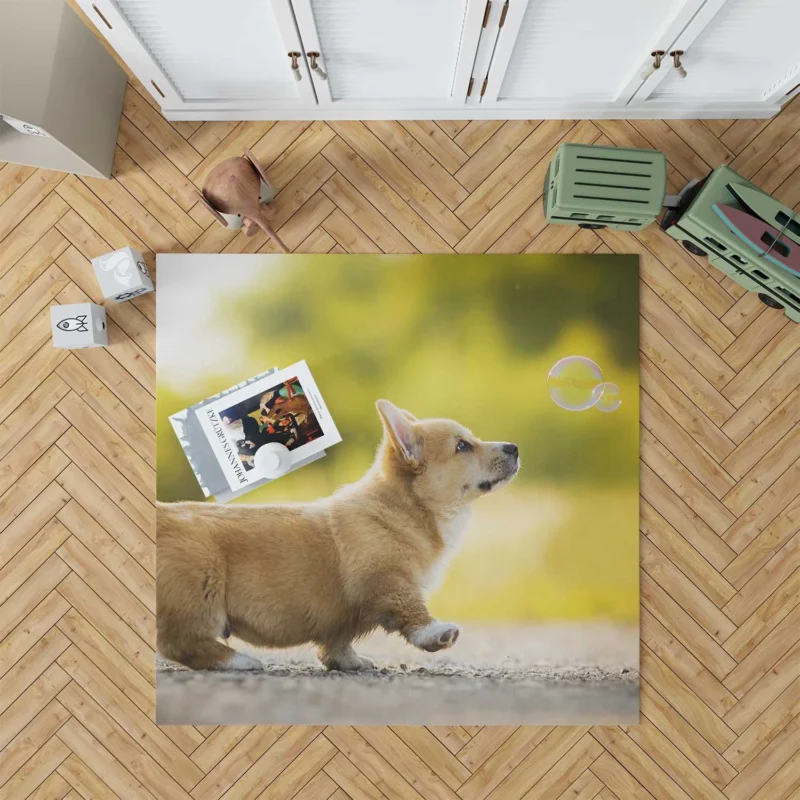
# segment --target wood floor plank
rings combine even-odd
[[[145,532],[150,531],[155,526],[155,508],[93,445],[73,427],[57,441],[58,447],[110,497],[115,500],[130,518]]]
[[[5,783],[15,772],[22,778],[32,775],[34,765],[43,763],[37,757],[37,751],[41,748],[51,745],[53,737],[61,726],[69,719],[69,714],[57,700],[52,700],[34,718],[9,744],[3,751],[2,767],[0,767],[0,785],[3,785],[3,798],[12,796],[11,781]],[[66,795],[65,791],[59,797]],[[54,769],[58,767],[60,760]]]
[[[7,800],[24,800],[32,795],[70,754],[69,748],[54,735],[38,749],[26,763],[3,787],[3,797]]]
[[[459,789],[458,794],[463,800],[482,800],[491,794],[534,750],[547,736],[554,729],[550,727],[520,727],[477,769],[473,773],[470,779]]]
[[[163,767],[148,751],[148,745],[152,748],[150,729],[139,733],[134,725],[129,724],[127,730],[105,712],[102,706],[73,680],[58,696],[60,702],[72,714],[72,718],[78,721],[107,748],[117,761],[139,777],[144,785],[153,791],[154,796],[171,800],[189,800],[190,796],[186,790],[196,783],[201,771],[172,744]]]
[[[717,347],[712,346],[696,332],[698,323],[687,322],[681,315],[688,313],[684,307],[679,315],[666,301],[642,281],[640,288],[640,299],[642,315],[658,332],[667,337],[685,354],[687,359],[703,376],[730,401],[730,397],[723,389],[738,377],[719,355]]]
[[[186,248],[203,232],[201,227],[146,173],[121,149],[116,149],[112,172],[113,177],[166,228],[171,235]]]
[[[73,571],[58,585],[57,596],[69,604],[65,611],[71,606],[84,616],[90,618],[100,634],[125,657],[142,676],[151,681],[155,681],[155,651],[139,636]]]
[[[59,554],[70,563],[76,562],[84,567],[93,580],[99,581],[99,572],[92,560],[95,557],[110,569],[114,577],[129,589],[134,596],[143,598],[142,604],[154,612],[154,603],[148,598],[154,588],[153,577],[109,534],[73,499],[57,513],[57,518],[87,549],[83,550],[75,541],[66,542]],[[121,611],[117,611],[121,617],[126,618]]]
[[[201,124],[198,129],[191,134],[188,138],[189,143],[203,156],[208,155],[222,140],[228,136],[235,127],[237,123],[230,121],[208,121]]]
[[[800,475],[800,458],[784,472],[760,498],[749,507],[723,535],[724,540],[739,553],[788,508],[790,504],[800,493],[800,488],[797,484],[797,480]]]
[[[456,172],[470,157],[433,121],[400,121],[404,128],[446,169],[452,174]]]
[[[50,738],[57,728],[67,720],[69,715],[54,698],[69,681],[69,676],[56,664],[52,664],[14,701],[0,717],[3,724],[0,736],[0,752],[2,756],[0,770],[1,784],[26,760],[30,753],[34,752],[37,746]]]
[[[538,125],[539,121],[517,120],[509,120],[502,125],[460,169],[456,172],[454,177],[467,189],[472,192],[507,158],[512,155],[519,146]]]
[[[69,572],[68,568],[57,555],[53,555],[7,600],[0,608],[0,638],[4,638],[48,595]]]
[[[653,469],[672,490],[681,496],[689,507],[718,535],[725,533],[737,519],[724,503],[720,502],[705,485],[712,482],[710,478],[706,478],[706,482],[699,478],[690,470],[689,464],[685,464],[677,458],[648,430],[643,426],[639,436],[646,444],[642,458],[645,463]]]
[[[642,667],[646,663],[651,671],[652,680],[656,683],[663,697],[719,752],[727,748],[736,738],[735,732],[722,720],[693,692],[646,646],[642,650]]]
[[[493,134],[501,128],[503,124],[503,120],[471,120],[464,125],[453,138],[456,143],[460,147],[471,156],[490,139]]]
[[[792,136],[797,132],[800,115],[800,105],[795,99],[787,105],[782,114],[767,122],[745,147],[738,152],[737,156],[729,165],[746,178],[751,179],[774,153]]]
[[[316,121],[307,126],[284,150],[272,145],[265,153],[262,162],[267,170],[270,181],[277,190],[283,189],[300,171],[309,162],[334,138],[335,134],[325,122]],[[268,133],[262,140],[267,139]]]
[[[155,467],[154,450],[155,439],[152,432],[134,416],[130,414],[128,410],[96,375],[74,356],[66,359],[57,367],[56,373],[86,404],[99,417],[105,420],[124,437],[126,443],[151,467]]]
[[[382,800],[385,796],[381,791],[340,752],[324,766],[324,772],[333,779],[333,787],[337,786],[355,800]]]
[[[61,429],[62,434],[66,429],[63,418],[53,407],[68,391],[68,387],[56,374],[51,374],[30,394],[17,407],[0,426],[0,432],[3,436],[0,450],[3,460],[0,469],[0,493],[4,493],[53,443],[52,432]],[[24,437],[28,447],[21,448],[15,447]]]
[[[47,233],[69,209],[67,203],[54,193],[50,193],[36,208],[22,220],[2,242],[0,250],[0,275],[4,275],[10,269],[44,237]]]
[[[153,469],[112,426],[107,423],[75,392],[70,392],[57,404],[57,409],[85,439],[113,464],[122,475],[126,478],[149,500],[155,500],[155,473]]]
[[[0,167],[0,206],[37,170],[32,166],[13,164],[9,163]]]
[[[185,252],[185,248],[178,241],[161,223],[149,209],[157,210],[149,201],[141,202],[116,178],[111,180],[88,178],[81,178],[82,182],[98,197],[105,207],[111,211],[144,245],[141,249],[156,252]]]
[[[68,800],[74,800],[74,798],[98,798],[102,800],[114,800],[120,796],[116,794],[73,753],[58,767],[58,774],[68,782],[73,789],[67,797]]]
[[[592,728],[592,735],[605,749],[605,754],[611,754],[636,780],[656,797],[674,798],[678,800],[689,800],[690,796],[657,764],[629,737],[619,728],[612,726]],[[711,798],[722,794],[712,790]]]
[[[182,137],[174,129],[144,98],[130,83],[126,91],[123,106],[123,115],[127,118],[171,161],[186,175],[197,166],[202,159],[199,153]]]
[[[684,537],[687,541],[717,569],[721,570],[735,558],[735,552],[654,470],[644,462],[641,465],[641,493],[645,500]]]
[[[53,591],[48,594],[29,614],[19,621],[18,625],[7,635],[0,646],[0,677],[6,673],[19,659],[33,647],[36,643],[69,609],[69,605],[57,592]]]
[[[594,125],[584,124],[580,132],[574,131],[575,125],[574,121],[545,121],[532,130],[519,147],[484,178],[473,190],[469,198],[455,211],[465,224],[474,227],[488,213],[494,209],[519,182],[523,179],[533,166],[548,157],[558,143],[572,131],[579,141],[584,137],[597,138],[598,132]],[[537,185],[538,194],[533,195],[532,199],[538,198],[542,188],[546,166]]]
[[[122,765],[115,758],[74,716],[59,730],[58,737],[79,759],[119,797],[132,798],[132,800],[155,800],[154,796]]]
[[[41,169],[36,171],[0,206],[0,243],[4,240],[25,217],[45,199],[64,177],[63,173]]]
[[[735,413],[736,409],[671,343],[669,335],[663,335],[643,317],[640,326],[640,340],[643,353],[716,424],[724,427],[724,423]]]
[[[456,244],[467,231],[466,227],[438,197],[428,190],[410,170],[365,126],[359,123],[330,123],[337,136],[323,151],[326,157],[380,209],[376,201],[380,198],[392,201],[383,213],[390,219],[395,218],[395,225],[402,230],[404,225],[424,236],[440,252]],[[357,173],[352,169],[353,165],[359,168]]]
[[[121,116],[117,146],[124,152],[185,211],[189,211],[198,201],[197,189],[190,179],[167,158],[162,155],[160,149],[125,116]]]
[[[646,356],[640,355],[640,386],[654,401],[658,403],[675,423],[679,425],[692,437],[693,441],[705,449],[714,460],[725,465],[723,460],[735,449],[735,445],[705,413],[663,372]]]
[[[722,461],[722,465],[730,475],[738,479],[742,477],[770,452],[771,448],[788,436],[791,436],[800,419],[800,388],[796,389],[771,412],[768,417],[755,428],[751,434]]]
[[[641,705],[644,718],[641,728],[634,726],[624,727],[629,736],[651,753],[668,753],[669,766],[684,790],[689,791],[687,785],[701,784],[711,797],[712,793],[700,776],[686,767],[678,755],[662,742],[646,746],[644,741],[652,741],[657,738],[652,729],[656,729],[706,778],[718,789],[725,787],[736,775],[736,769],[724,758],[646,681],[641,686]]]
[[[735,661],[727,654],[712,635],[707,633],[703,626],[663,589],[644,569],[640,581],[643,606],[669,630],[680,629],[676,637],[717,679],[722,681],[737,665]],[[674,583],[679,584],[684,583],[678,579]],[[668,578],[661,577],[664,582],[668,582]],[[709,617],[714,613],[707,609]]]
[[[754,392],[775,374],[778,370],[800,347],[800,328],[796,325],[789,325],[781,329],[763,349],[756,354],[753,358],[725,387],[721,393],[737,408],[742,406],[746,400],[752,396]]]
[[[797,566],[797,536],[766,565],[724,609],[729,617],[739,622],[740,626],[722,645],[736,660],[741,660],[779,623],[800,603],[800,573]],[[783,573],[789,573],[783,581]],[[785,552],[791,547],[793,552]]]
[[[109,211],[85,183],[74,176],[70,176],[61,182],[55,191],[96,231],[98,235],[108,242],[112,249],[119,249],[125,246],[130,245],[141,252],[148,250],[147,246],[116,214]]]
[[[714,603],[657,547],[648,538],[643,536],[640,545],[640,559],[645,570],[652,579],[683,608],[690,608],[692,618],[711,636],[720,644],[735,632],[736,627],[726,615],[722,613]]]
[[[69,278],[64,273],[56,264],[52,264],[27,287],[14,302],[9,305],[0,317],[0,342],[6,342],[12,339],[37,315],[39,311],[53,301],[69,282]]]
[[[729,419],[723,427],[723,431],[735,442],[740,443],[775,409],[798,387],[797,371],[800,367],[800,353],[796,352],[775,371],[740,407]]]
[[[115,574],[104,563],[105,559],[98,558],[85,547],[77,538],[73,536],[58,550],[58,555],[83,581],[89,585],[118,616],[147,643],[152,647],[155,640],[154,617],[150,608],[131,591],[130,586],[136,587],[140,583],[146,584],[151,582],[138,571],[132,561],[123,561],[124,556],[119,558],[122,565],[128,568],[119,575]],[[149,598],[145,598],[152,607],[153,603]],[[109,558],[109,564],[114,567],[114,562]]]
[[[219,800],[245,773],[256,762],[275,744],[287,729],[286,726],[259,726],[252,729],[231,751],[208,772],[205,777],[192,791],[192,796],[197,800]]]
[[[399,122],[375,120],[365,122],[366,127],[392,151],[405,165],[424,184],[452,210],[465,200],[469,193],[466,188],[431,156],[402,126]]]
[[[737,484],[725,469],[703,450],[647,392],[642,391],[640,395],[640,413],[643,426],[663,444],[668,445],[668,449],[680,462],[693,475],[719,499],[730,493]]]
[[[323,185],[323,190],[350,221],[350,225],[345,225],[344,240],[341,244],[346,247],[348,242],[352,242],[352,246],[356,247],[361,240],[359,231],[385,253],[407,253],[416,251],[414,245],[396,228],[384,218],[376,208],[370,205],[353,184],[338,173]],[[352,220],[352,216],[357,211],[358,224]],[[374,252],[373,246],[363,252]]]
[[[56,229],[52,228],[0,279],[0,315],[4,312],[55,260],[69,244]]]
[[[695,550],[683,536],[643,498],[640,505],[640,530],[667,556],[669,560],[693,581],[721,609],[736,593],[736,589],[705,559]]]

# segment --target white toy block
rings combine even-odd
[[[53,339],[53,346],[57,348],[72,349],[107,346],[108,339],[105,308],[89,302],[67,305],[56,305],[50,307]]]
[[[154,287],[147,266],[141,254],[131,247],[127,246],[121,249],[98,257],[92,260],[96,276],[102,292],[105,299],[111,299],[119,302],[131,299],[148,292],[153,291]]]

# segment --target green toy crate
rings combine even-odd
[[[660,151],[565,143],[560,146],[549,166],[544,185],[544,205],[548,223],[571,224],[586,228],[610,228],[628,230],[640,230],[656,220],[662,209],[666,190],[666,158]]]
[[[783,308],[790,319],[800,323],[800,277],[762,258],[731,230],[712,208],[713,204],[726,204],[746,211],[738,199],[726,186],[731,182],[759,189],[726,165],[711,172],[704,180],[681,193],[679,207],[667,210],[660,224],[662,230],[682,243],[687,250],[698,256],[708,256],[709,262],[745,288],[758,293],[763,303],[775,308]]]

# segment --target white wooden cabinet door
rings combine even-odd
[[[800,90],[800,0],[708,0],[700,12],[670,44],[667,51],[684,51],[680,58],[687,75],[683,78],[670,59],[639,88],[631,106],[679,104],[688,108],[694,106],[699,114],[707,104],[726,102],[781,103]]]
[[[486,73],[473,76],[482,90],[479,102],[481,107],[557,110],[566,107],[588,109],[624,106],[642,84],[641,74],[652,60],[649,54],[677,36],[703,4],[703,0],[525,0],[508,0],[502,27],[498,26],[494,52]]]
[[[392,109],[424,112],[425,108],[462,107],[465,100],[487,0],[291,0],[306,59],[310,63],[311,53],[319,53],[317,64],[327,77],[313,72],[312,79],[320,110],[327,109],[335,114],[337,109],[385,110],[390,118]]]
[[[292,70],[289,53],[302,51],[289,0],[93,0],[76,0],[112,46],[166,111],[189,112],[196,108],[208,112],[278,108],[285,109],[316,106],[316,101],[304,59],[299,59],[297,72]]]

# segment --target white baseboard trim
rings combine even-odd
[[[439,109],[425,108],[320,108],[220,109],[212,107],[162,109],[164,116],[171,121],[226,121],[253,120],[258,121],[279,120],[416,120],[459,119],[696,119],[765,119],[776,115],[781,109],[780,105],[767,105],[763,103],[733,104],[698,104],[678,106],[673,105],[619,106],[536,107],[516,108],[501,107],[483,108],[478,106],[444,107]]]

